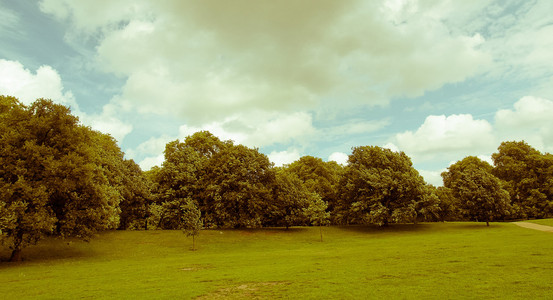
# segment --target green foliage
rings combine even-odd
[[[304,209],[305,214],[309,219],[311,224],[317,226],[325,226],[330,224],[330,214],[327,210],[328,206],[318,195],[316,195],[314,201],[311,202],[308,207]]]
[[[553,155],[549,154],[542,154],[523,141],[519,142],[504,142],[499,146],[498,152],[491,155],[495,166],[493,173],[499,178],[507,182],[506,188],[509,192],[513,206],[513,214],[515,218],[541,218],[553,216],[553,173]]]
[[[147,225],[146,221],[148,214],[148,206],[151,200],[151,189],[152,183],[144,174],[136,163],[131,160],[125,160],[124,162],[123,177],[120,186],[120,191],[122,198],[119,206],[121,210],[119,229],[147,229]]]
[[[270,210],[270,218],[267,225],[278,226],[284,226],[287,228],[294,225],[306,225],[306,217],[304,211],[313,201],[314,197],[319,195],[310,192],[296,174],[292,173],[285,169],[279,169],[276,173],[276,178]]]
[[[419,220],[426,221],[433,221],[437,219],[441,213],[440,200],[436,192],[436,188],[431,185],[426,185],[423,192],[422,197],[413,199],[408,203],[409,213],[397,216],[396,220],[403,220],[403,224],[411,221],[416,224]],[[412,219],[406,218],[404,219],[407,216],[412,216]]]
[[[265,220],[269,205],[272,200],[272,189],[275,179],[275,173],[269,160],[264,154],[259,153],[257,149],[251,149],[241,145],[225,147],[212,156],[209,163],[205,169],[205,174],[201,179],[201,185],[205,190],[206,198],[202,199],[206,209],[205,213],[210,215],[214,225],[227,228],[252,227],[260,227]]]
[[[328,206],[326,202],[322,200],[318,194],[314,194],[315,198],[310,204],[304,211],[305,214],[309,219],[312,225],[319,226],[320,236],[320,241],[323,242],[322,226],[330,225],[330,214],[327,210]]]
[[[386,225],[391,222],[399,222],[416,219],[418,212],[417,203],[423,201],[426,192],[424,180],[412,166],[411,160],[403,152],[397,153],[390,150],[375,146],[353,147],[353,152],[349,157],[348,163],[340,184],[342,201],[337,209],[341,219],[347,223],[354,223]]]
[[[298,160],[285,167],[286,170],[297,175],[297,176],[305,185],[307,189],[311,192],[317,193],[329,206],[331,211],[338,202],[337,190],[343,170],[343,167],[333,161],[325,162],[321,159],[310,156],[303,156]]]
[[[266,156],[253,149],[240,145],[235,145],[231,142],[223,142],[208,132],[199,132],[186,138],[184,142],[175,141],[167,144],[165,152],[165,161],[161,168],[149,173],[154,183],[155,202],[164,208],[153,206],[151,220],[155,222],[159,212],[160,228],[178,228],[179,220],[178,213],[170,213],[169,210],[178,210],[181,204],[178,199],[191,199],[198,203],[199,208],[202,213],[203,224],[208,227],[259,227],[267,220],[275,178],[274,169]]]
[[[195,251],[195,238],[200,232],[202,228],[203,224],[201,220],[201,213],[197,206],[196,206],[192,200],[188,199],[185,204],[181,206],[182,215],[181,228],[187,236],[192,236],[193,240],[193,245],[192,250]]]
[[[0,96],[0,202],[1,216],[0,227],[2,241],[13,249],[13,260],[18,260],[21,249],[38,241],[48,234],[89,238],[95,231],[117,227],[119,220],[119,204],[121,200],[120,188],[122,183],[123,155],[113,139],[79,124],[78,119],[71,114],[68,108],[40,98],[29,106],[22,105],[15,98]]]
[[[491,173],[492,167],[487,163],[473,156],[469,156],[449,167],[447,172],[442,173],[445,187],[451,190],[453,197],[459,199],[459,204],[469,218],[480,221],[485,221],[488,225],[490,220],[491,221],[503,218],[510,213],[509,193],[503,189],[501,180],[496,177]]]
[[[460,206],[459,200],[453,196],[452,190],[446,187],[443,186],[436,188],[433,192],[439,200],[439,211],[438,220],[443,222],[446,221],[458,221],[463,220],[463,215]]]

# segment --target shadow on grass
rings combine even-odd
[[[454,225],[449,227],[453,228],[462,229],[486,229],[486,228],[491,230],[495,228],[502,228],[506,225],[511,223],[509,222],[490,222],[490,226],[486,226],[486,222],[450,222],[446,224]]]
[[[11,250],[6,248],[0,248],[0,269],[7,267],[28,263],[36,263],[60,260],[89,257],[94,256],[94,253],[87,248],[86,242],[76,241],[76,242],[58,239],[47,239],[49,240],[39,242],[37,245],[32,245],[25,248],[21,251],[22,258],[22,262],[8,262],[11,254]]]
[[[399,233],[408,232],[421,232],[431,230],[432,226],[428,224],[422,224],[391,224],[387,226],[369,225],[354,225],[338,226],[336,227],[346,231],[365,233],[369,233],[374,234],[395,232]]]
[[[284,233],[288,232],[291,233],[302,232],[308,230],[306,227],[290,227],[287,229],[284,227],[264,227],[262,228],[228,228],[220,229],[216,228],[210,229],[204,229],[201,231],[211,232],[209,231],[217,232],[215,231],[228,232],[233,232],[256,233],[269,233],[273,232]]]

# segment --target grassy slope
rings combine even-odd
[[[544,225],[551,226],[553,226],[553,219],[540,219],[538,220],[529,220],[528,222]]]
[[[0,263],[0,295],[7,299],[42,298],[176,298],[189,298],[202,295],[206,298],[283,297],[316,299],[325,298],[475,298],[553,298],[553,291],[550,287],[553,270],[553,234],[516,227],[512,224],[493,223],[490,227],[473,223],[451,223],[445,224],[396,225],[385,229],[370,227],[325,227],[325,242],[319,243],[318,228],[294,228],[288,231],[277,229],[249,230],[201,231],[198,251],[190,252],[191,240],[178,231],[107,232],[88,243],[76,241],[69,245],[61,240],[49,240],[22,252],[27,261],[21,264]],[[5,260],[9,254],[7,250],[1,250],[0,255]]]

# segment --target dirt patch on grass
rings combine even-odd
[[[210,269],[213,267],[209,265],[190,265],[179,269],[182,271],[197,271],[201,270]]]
[[[275,281],[271,282],[257,282],[243,283],[232,287],[222,288],[210,293],[196,298],[196,299],[200,300],[215,299],[256,299],[267,298],[261,296],[259,292],[267,291],[277,286],[282,286],[290,284],[289,282],[281,281]]]

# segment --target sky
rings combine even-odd
[[[472,154],[488,161],[502,141],[523,140],[542,152],[553,151],[553,1],[468,0],[464,1],[420,0],[342,1],[326,0],[299,1],[239,0],[230,1],[64,0],[18,1],[0,0],[0,94],[15,96],[26,105],[42,97],[70,107],[83,124],[113,136],[128,158],[135,161],[145,170],[162,163],[165,144],[205,129],[222,139],[257,148],[277,165],[287,164],[308,155],[345,164],[353,147],[371,145],[405,152],[428,183],[442,185],[440,174],[452,163]]]

